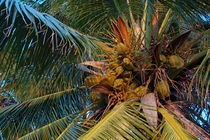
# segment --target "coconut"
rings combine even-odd
[[[109,69],[106,73],[107,76],[111,76],[111,75],[115,76],[116,74],[117,73],[113,70]]]
[[[119,75],[123,73],[124,71],[123,67],[121,66],[117,67],[115,70],[117,75]]]
[[[126,70],[133,70],[134,69],[134,65],[132,63],[129,58],[124,58],[123,61],[123,65]]]
[[[184,61],[181,57],[174,55],[173,55],[169,57],[169,63],[172,68],[176,68],[176,69],[180,68],[184,66]]]
[[[124,85],[124,80],[122,79],[116,79],[114,82],[114,88],[119,89],[121,89]]]
[[[113,86],[114,82],[116,78],[116,76],[114,75],[104,75],[103,78],[101,78],[100,84],[103,84]]]
[[[127,82],[131,82],[132,80],[132,78],[124,78],[124,81]]]
[[[132,99],[137,97],[138,96],[134,93],[136,92],[128,92],[127,91],[126,100]]]
[[[137,88],[137,84],[134,82],[132,82],[129,87],[129,89],[133,90]]]
[[[131,77],[132,75],[132,71],[124,71],[122,75],[124,77]]]
[[[85,81],[85,86],[90,87],[99,83],[100,83],[101,79],[101,77],[99,76],[93,75],[88,76],[86,77],[84,83]]]
[[[118,54],[124,54],[128,51],[128,47],[127,47],[122,43],[118,43],[116,47],[115,47]]]
[[[160,56],[160,60],[162,63],[166,63],[167,61],[166,57],[165,56],[161,54]]]
[[[110,68],[114,69],[120,66],[117,62],[114,62],[110,64]]]
[[[129,65],[132,64],[132,63],[129,58],[125,58],[124,57],[123,62],[125,65]]]
[[[170,96],[170,89],[167,81],[163,80],[162,80],[158,82],[157,81],[156,90],[159,94],[161,98],[165,98]]]
[[[146,94],[147,92],[148,87],[146,86],[140,86],[138,87],[134,90],[137,96],[140,97]]]
[[[91,103],[92,102],[98,104],[103,104],[107,102],[107,96],[106,95],[99,92],[91,92],[89,96],[90,96]]]

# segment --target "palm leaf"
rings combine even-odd
[[[94,54],[96,46],[92,41],[91,37],[82,34],[73,29],[68,27],[53,17],[47,14],[39,12],[19,1],[15,0],[0,0],[0,49],[0,59],[1,63],[0,70],[2,74],[0,80],[6,80],[16,84],[15,92],[24,95],[29,93],[30,89],[34,90],[33,97],[40,96],[46,93],[50,91],[40,85],[47,85],[47,83],[55,84],[48,87],[54,90],[49,92],[55,92],[73,85],[80,85],[82,77],[81,79],[83,73],[76,68],[76,63],[90,58],[92,53]],[[40,95],[34,94],[34,93],[38,93],[38,89],[44,89],[44,92],[40,92]],[[76,78],[78,82],[73,83],[72,80],[75,80],[76,75],[80,75],[80,78]],[[65,70],[65,73],[60,73],[64,71],[64,67],[70,71]],[[29,90],[27,91],[17,91],[20,89]],[[62,86],[64,82],[69,84],[65,86]],[[33,87],[29,87],[28,81]],[[60,85],[54,83],[61,83]]]
[[[7,107],[0,110],[0,128],[3,133],[8,137],[11,138],[17,135],[21,135],[20,136],[29,132],[44,125],[61,118],[61,117],[66,116],[69,114],[75,113],[80,111],[83,110],[84,106],[84,102],[83,97],[77,90],[72,91],[72,89],[71,89],[59,92],[32,99],[22,102],[22,103]],[[6,134],[8,130],[9,130],[8,134]],[[80,104],[77,103],[79,102]]]
[[[55,139],[61,139],[65,137],[68,137],[68,139],[76,139],[80,135],[86,131],[85,127],[80,124],[84,121],[81,118],[81,116],[85,115],[87,111],[92,109],[96,106],[92,106],[84,110],[78,115],[78,113],[73,114],[69,115],[57,120],[50,123],[29,133],[18,139],[23,140],[32,140],[37,138],[40,139],[44,140]]]
[[[173,13],[171,9],[169,9],[166,14],[164,19],[160,27],[158,32],[158,36],[161,37],[164,32],[167,31],[167,30],[169,27],[171,21],[173,17],[172,13]]]
[[[79,139],[86,140],[90,140],[95,139],[99,140],[118,139],[145,139],[151,138],[154,134],[153,129],[148,125],[147,124],[146,120],[142,118],[143,114],[138,111],[139,105],[139,104],[140,103],[131,101],[129,102],[123,103],[117,106],[110,112],[100,121],[92,128],[85,134]]]
[[[44,10],[48,11],[59,19],[66,24],[70,25],[79,30],[91,34],[96,35],[106,32],[107,29],[110,29],[109,23],[110,19],[115,19],[119,16],[124,18],[129,19],[131,13],[133,14],[134,20],[137,20],[139,16],[143,15],[144,3],[142,0],[133,0],[128,3],[124,0],[117,0],[111,1],[97,0],[99,1],[91,0],[74,0],[68,1],[62,0],[56,1],[50,1],[45,4],[41,5],[41,7],[48,7],[48,9],[45,8]],[[171,9],[175,15],[179,16],[176,18],[182,19],[191,23],[193,22],[202,21],[202,16],[209,17],[207,11],[209,11],[209,2],[205,0],[185,0],[187,1],[177,0],[175,1],[171,0],[165,1],[167,0],[159,1],[155,0],[148,2],[154,2],[154,7],[156,7],[156,3],[161,4],[163,8],[159,8],[160,12],[164,12]]]
[[[195,137],[184,130],[179,122],[175,119],[173,115],[169,114],[165,109],[161,108],[157,110],[162,114],[162,115],[164,119],[162,125],[162,132],[159,139],[164,140],[164,139],[177,140],[189,140],[196,139]]]
[[[192,80],[189,86],[188,93],[194,92],[193,90],[193,86],[194,87],[198,90],[196,91],[198,98],[194,98],[197,100],[195,101],[200,101],[201,105],[207,105],[208,101],[209,103],[209,98],[210,92],[209,94],[210,78],[210,73],[209,75],[210,70],[210,66],[209,62],[210,56],[210,49],[207,49],[206,55],[205,56],[196,70],[195,74],[193,75]],[[191,98],[193,96],[190,96],[190,97]],[[188,94],[190,95],[192,94]]]
[[[173,12],[184,20],[190,23],[197,21],[202,21],[202,16],[208,18],[209,18],[208,12],[207,12],[210,8],[209,4],[210,4],[208,1],[202,0],[192,0],[194,1],[188,0],[184,1],[180,0],[172,1],[174,0],[168,0],[166,1],[161,1],[162,4],[168,8],[172,9]]]
[[[146,0],[145,3],[143,15],[142,20],[143,24],[142,22],[142,27],[141,27],[143,32],[142,36],[142,40],[145,34],[145,46],[147,49],[150,48],[150,44],[152,31],[152,16],[154,12],[153,5],[153,4],[150,0]]]

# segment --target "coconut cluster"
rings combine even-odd
[[[134,98],[138,98],[144,95],[149,92],[149,90],[148,86],[151,80],[152,79],[149,79],[143,83],[139,80],[138,79],[136,75],[139,73],[139,66],[142,66],[142,61],[135,61],[140,58],[139,55],[135,54],[132,48],[130,48],[122,43],[116,43],[118,44],[112,46],[113,52],[114,53],[108,53],[106,57],[108,61],[109,65],[109,67],[105,70],[103,75],[91,75],[85,78],[85,85],[91,89],[92,89],[92,91],[90,95],[91,100],[96,103],[101,103],[102,98],[106,101],[105,96],[101,96],[105,94],[108,96],[120,96],[120,100],[122,101],[127,100]]]
[[[91,89],[90,99],[96,103],[107,103],[111,100],[117,100],[117,102],[128,100],[135,98],[140,98],[146,94],[152,92],[157,94],[159,98],[165,99],[165,98],[170,96],[170,87],[171,81],[167,75],[167,70],[174,69],[178,69],[182,68],[185,64],[184,60],[178,55],[175,55],[171,52],[167,54],[167,47],[163,55],[160,50],[160,53],[156,53],[152,50],[145,49],[144,43],[140,42],[134,37],[130,30],[122,20],[118,20],[119,27],[115,24],[113,24],[113,29],[116,37],[112,40],[116,43],[109,43],[109,45],[100,44],[101,48],[104,50],[106,55],[104,56],[105,60],[103,62],[109,65],[106,69],[103,69],[102,74],[94,74],[86,77],[85,82],[86,87]],[[157,48],[158,45],[155,46],[150,48]],[[157,63],[157,56],[159,61]]]

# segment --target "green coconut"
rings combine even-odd
[[[161,53],[160,57],[160,61],[163,63],[166,63],[167,62],[167,58],[163,55]]]
[[[165,98],[170,96],[170,90],[168,82],[164,80],[162,80],[158,82],[157,81],[156,90],[157,91],[161,98]]]
[[[180,68],[184,66],[184,61],[181,57],[174,55],[173,55],[169,57],[169,63],[172,68],[176,68],[176,69]]]

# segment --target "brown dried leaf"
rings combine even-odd
[[[114,22],[111,22],[112,27],[114,34],[117,39],[117,41],[123,43],[123,40],[119,30],[117,26]]]
[[[158,31],[158,11],[156,11],[153,17],[152,24],[152,29],[153,33],[152,34],[154,39],[156,39]]]
[[[190,35],[191,31],[191,30],[188,31],[182,34],[173,40],[172,40],[168,46],[171,50],[175,50],[179,47],[182,46],[182,45],[189,35]]]
[[[98,84],[93,86],[90,88],[90,89],[95,92],[99,92],[105,94],[111,94],[112,93],[112,89],[111,91],[112,87],[111,86],[103,84]]]
[[[109,66],[110,65],[104,62],[96,61],[87,61],[79,64],[84,65],[91,66],[97,68],[101,70],[106,70]]]
[[[125,23],[121,17],[118,17],[119,30],[122,38],[123,38],[124,45],[125,44],[129,44],[130,39],[130,35],[127,27]]]

